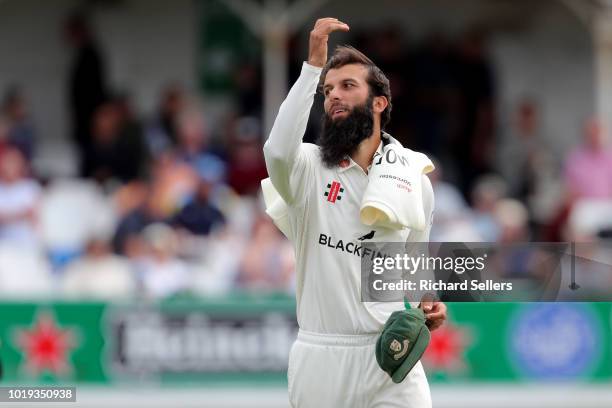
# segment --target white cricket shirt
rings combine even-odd
[[[289,206],[290,235],[296,254],[296,294],[298,323],[301,329],[313,332],[329,334],[363,334],[379,332],[390,314],[405,307],[403,303],[361,302],[361,262],[362,244],[366,240],[389,242],[428,242],[434,202],[431,184],[427,176],[423,175],[423,203],[427,219],[427,228],[423,231],[410,230],[374,229],[361,223],[359,215],[361,200],[368,183],[368,176],[360,166],[350,159],[341,166],[327,168],[321,160],[318,146],[302,142],[317,86],[322,69],[310,65],[304,62],[300,76],[282,104],[269,137],[264,146],[264,154],[269,175],[273,185]]]

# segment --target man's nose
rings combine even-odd
[[[331,89],[328,94],[328,96],[329,100],[333,101],[337,101],[340,100],[340,93],[335,89]]]

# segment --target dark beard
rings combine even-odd
[[[326,113],[323,114],[322,121],[322,130],[317,142],[320,148],[322,161],[329,168],[337,165],[342,160],[352,155],[357,149],[360,143],[372,135],[374,120],[373,122],[372,99],[370,96],[364,105],[354,107],[345,118],[334,120]]]

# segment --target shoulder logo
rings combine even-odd
[[[327,199],[328,202],[335,203],[337,199],[338,200],[341,200],[341,195],[344,191],[344,189],[339,182],[338,182],[334,180],[330,183],[327,184],[327,189],[324,195]]]

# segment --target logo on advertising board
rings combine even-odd
[[[50,311],[44,310],[35,315],[30,327],[16,327],[13,331],[13,341],[23,357],[22,369],[32,377],[37,377],[42,374],[46,373],[61,377],[65,377],[74,371],[69,357],[72,351],[78,344],[78,338],[76,330],[71,327],[62,327]]]
[[[469,368],[469,364],[465,357],[467,351],[473,343],[473,337],[468,327],[458,326],[449,322],[431,333],[431,339],[428,347],[423,357],[423,363],[428,372],[435,373],[458,374],[466,372]]]
[[[545,379],[564,378],[573,378],[588,375],[595,369],[601,355],[601,345],[602,337],[600,323],[594,312],[588,305],[550,303],[552,304],[536,304],[520,308],[509,326],[508,337],[508,345],[509,357],[516,371],[525,376]]]
[[[296,336],[297,324],[292,316],[272,312],[254,316],[212,316],[202,312],[192,311],[177,313],[167,313],[154,310],[129,312],[117,314],[112,321],[112,330],[115,343],[111,352],[113,364],[117,372],[146,374],[181,373],[201,374],[210,373],[275,372],[286,371],[289,351]]]

